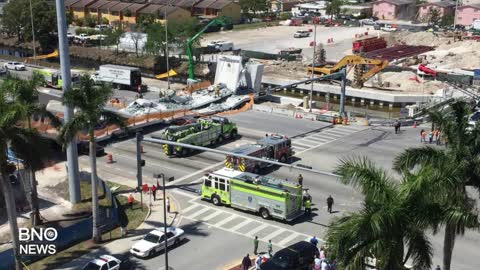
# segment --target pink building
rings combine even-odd
[[[378,0],[373,3],[373,16],[377,17],[383,20],[410,20],[415,17],[416,12],[415,0]]]
[[[480,4],[471,4],[467,5],[461,6],[458,7],[457,16],[457,24],[467,26],[471,25],[474,21],[480,19]]]
[[[438,10],[440,18],[444,16],[448,16],[449,15],[453,16],[455,12],[455,2],[451,1],[437,1],[433,2],[426,3],[419,5],[418,14],[418,18],[420,21],[427,22],[429,21],[429,18],[430,10],[434,10],[434,9]]]

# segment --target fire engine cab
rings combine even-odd
[[[249,156],[287,163],[294,153],[292,149],[291,141],[292,140],[285,136],[277,134],[266,134],[265,138],[260,139],[254,144],[243,145],[233,150],[232,153]],[[257,173],[262,169],[266,167],[272,166],[272,164],[238,157],[232,156],[227,156],[225,162],[225,167],[241,171]]]

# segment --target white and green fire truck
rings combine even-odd
[[[213,116],[215,117],[203,118],[198,119],[196,123],[189,124],[184,126],[173,126],[169,127],[165,130],[160,138],[166,140],[199,146],[208,146],[222,143],[226,139],[235,139],[237,136],[237,125],[224,117]],[[164,151],[167,156],[175,155],[185,156],[192,152],[192,150],[178,146],[174,147],[170,145],[164,144]]]
[[[33,72],[42,76],[43,76],[44,80],[44,86],[45,86],[57,89],[61,89],[63,85],[61,73],[57,70],[44,68],[45,69],[34,69]],[[77,85],[80,81],[80,77],[78,73],[73,73],[71,74],[71,78],[72,86],[73,86]]]
[[[203,179],[201,194],[202,198],[210,200],[213,204],[218,205],[224,204],[239,209],[260,213],[261,216],[266,219],[271,217],[283,220],[290,221],[302,215],[302,187],[296,183],[287,181],[235,170],[227,168],[223,168],[214,172],[206,174]]]

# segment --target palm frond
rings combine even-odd
[[[16,128],[17,127],[10,129],[9,135],[10,143],[12,151],[21,159],[24,160],[28,167],[30,167],[36,170],[40,169],[48,159],[52,157],[52,153],[49,146],[49,141],[45,138],[40,135],[35,129],[30,129]]]
[[[415,165],[437,164],[442,161],[446,158],[444,151],[428,146],[422,146],[424,147],[410,148],[406,149],[399,155],[394,159],[393,164],[393,169],[399,172],[406,170],[410,170],[414,168]]]
[[[127,129],[126,121],[127,119],[116,113],[109,111],[105,110],[101,112],[101,117],[102,117],[105,124],[115,125],[122,129]]]
[[[415,227],[411,227],[406,236],[406,243],[408,251],[407,253],[410,254],[413,260],[413,265],[414,269],[431,269],[432,263],[433,249],[428,237],[423,230]],[[405,264],[408,258],[404,258],[403,264]]]
[[[83,130],[90,128],[90,122],[88,117],[84,114],[77,114],[69,121],[62,126],[59,133],[59,141],[64,145],[69,142],[73,140],[77,134]]]
[[[376,167],[372,161],[365,157],[361,158],[356,157],[348,158],[348,157],[340,160],[340,164],[335,168],[335,173],[339,175],[342,183],[351,185],[356,188],[360,188],[361,192],[368,198],[375,198],[379,199],[386,196],[390,196],[394,188],[393,182],[384,170]]]

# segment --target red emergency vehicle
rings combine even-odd
[[[264,138],[260,139],[254,144],[243,145],[233,150],[232,152],[238,154],[277,161],[287,163],[294,153],[292,149],[291,141],[288,137],[276,134],[267,135]],[[249,159],[242,158],[231,156],[227,156],[225,162],[225,167],[241,171],[257,173],[263,168],[272,166],[272,164]]]

